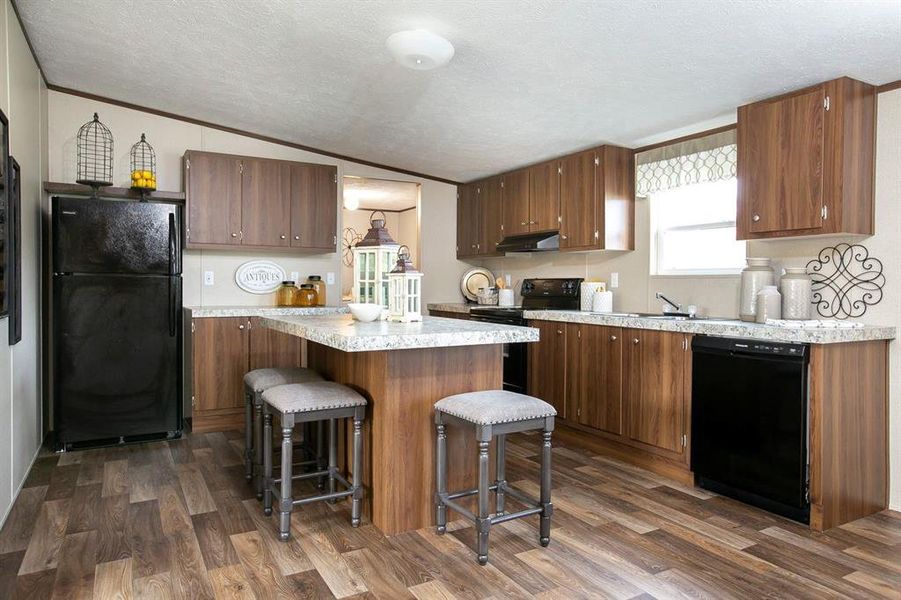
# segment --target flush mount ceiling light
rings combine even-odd
[[[398,63],[408,68],[416,70],[430,70],[447,64],[454,55],[454,47],[448,40],[434,33],[424,30],[408,30],[398,32],[390,36],[385,44]]]

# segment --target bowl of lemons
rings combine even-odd
[[[143,170],[135,169],[131,175],[131,187],[136,190],[143,191],[152,191],[156,190],[156,182],[155,173],[149,170]]]

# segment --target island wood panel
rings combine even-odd
[[[596,158],[595,149],[567,156],[561,159],[560,196],[560,250],[579,250],[590,249],[596,246],[595,184]]]
[[[597,172],[596,199],[596,225],[600,234],[598,242],[600,248],[610,250],[635,250],[634,234],[635,202],[634,152],[630,149],[611,146],[603,146],[597,150],[600,158]]]
[[[372,521],[383,533],[390,535],[434,525],[435,466],[434,459],[435,437],[433,404],[445,396],[472,391],[502,388],[502,345],[494,345],[347,353],[314,343],[308,343],[308,364],[331,380],[348,385],[364,394],[369,402],[364,430],[364,482],[367,494],[364,509]],[[448,486],[454,490],[476,487],[477,447],[473,431],[448,427]]]
[[[301,338],[260,325],[258,316],[250,319],[249,370],[264,368],[290,368],[305,365],[305,341]]]
[[[187,245],[189,249],[193,244],[240,245],[240,238],[242,215],[242,193],[241,158],[228,155],[188,151],[184,156],[187,214]]]
[[[291,165],[287,162],[263,159],[245,159],[243,163],[242,184],[243,207],[242,220],[242,244],[253,246],[289,246],[291,207]]]
[[[243,378],[248,369],[250,346],[248,321],[246,317],[227,317],[223,318],[203,318],[193,319],[194,328],[192,345],[193,351],[193,396],[192,427],[198,431],[221,430],[239,426],[243,428],[244,395]]]
[[[887,438],[888,416],[888,341],[871,341],[852,343],[811,345],[810,370],[810,480],[811,528],[821,531],[879,512],[887,506],[888,483]]]
[[[566,323],[538,320],[529,321],[529,326],[539,329],[539,341],[528,345],[528,393],[549,403],[556,409],[559,418],[566,418],[565,389],[567,362]]]
[[[536,232],[557,230],[559,226],[558,219],[560,215],[560,184],[559,161],[553,160],[529,167],[529,208],[531,223],[530,231]]]
[[[502,175],[503,189],[503,236],[529,233],[532,219],[530,213],[530,169],[522,169]]]

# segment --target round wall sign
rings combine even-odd
[[[283,268],[274,262],[265,260],[256,260],[244,263],[236,270],[235,281],[239,288],[247,292],[255,294],[266,294],[274,292],[286,278],[286,274]]]

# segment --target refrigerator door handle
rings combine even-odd
[[[177,324],[177,305],[178,305],[176,280],[175,276],[170,276],[168,279],[168,318],[169,336],[174,338],[177,334],[176,328]]]
[[[168,226],[169,226],[168,235],[168,258],[169,276],[176,275],[178,266],[176,265],[178,249],[177,244],[177,237],[175,219],[175,213],[169,213]]]

